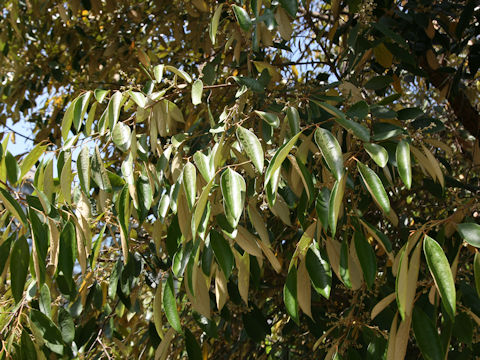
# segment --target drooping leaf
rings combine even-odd
[[[63,355],[64,349],[64,345],[61,332],[57,326],[45,315],[39,311],[35,309],[30,309],[30,319],[42,337],[44,341],[46,346],[52,351],[60,355]]]
[[[196,170],[195,166],[191,163],[187,162],[184,167],[183,172],[183,185],[189,209],[192,210],[194,204],[196,199]]]
[[[123,95],[120,91],[116,91],[112,96],[107,107],[108,123],[110,129],[113,129],[115,125],[118,121],[120,115],[121,105],[123,99]]]
[[[222,14],[223,7],[224,3],[220,3],[217,7],[210,23],[209,30],[209,35],[213,45],[215,45],[216,41],[216,36],[219,24],[221,14]]]
[[[480,254],[478,251],[475,255],[474,260],[474,271],[475,285],[478,296],[480,296]]]
[[[480,225],[479,225],[475,223],[462,223],[457,225],[457,230],[462,238],[468,243],[473,246],[479,248],[480,248]]]
[[[202,96],[203,88],[203,84],[202,80],[198,79],[193,83],[192,88],[191,96],[193,105],[197,105],[202,103]]]
[[[357,161],[357,166],[364,182],[366,186],[372,197],[382,210],[387,214],[390,212],[390,204],[388,196],[386,192],[380,179],[376,173],[367,166]]]
[[[314,288],[316,292],[328,299],[330,295],[331,286],[332,278],[332,274],[330,264],[328,258],[325,253],[320,250],[313,244],[308,250],[305,257],[307,270],[308,272]]]
[[[393,81],[392,77],[388,76],[376,76],[368,81],[364,86],[366,89],[373,90],[380,90],[386,88],[389,84],[393,82]]]
[[[341,148],[336,138],[328,130],[321,128],[317,128],[315,132],[315,141],[320,149],[325,160],[330,170],[334,176],[337,181],[340,180],[344,173],[343,158]]]
[[[76,161],[78,174],[81,188],[84,192],[84,193],[89,194],[90,190],[90,178],[91,174],[90,161],[90,152],[88,146],[84,145],[81,150],[78,156]]]
[[[177,307],[174,288],[173,279],[172,275],[170,274],[165,284],[163,296],[163,305],[167,319],[170,324],[178,333],[182,333],[181,323],[177,309]]]
[[[407,189],[411,189],[412,175],[410,155],[410,147],[408,143],[404,139],[398,143],[396,150],[396,159],[399,173],[400,177],[407,188]]]
[[[292,136],[295,135],[301,131],[300,128],[300,118],[298,110],[294,107],[292,106],[287,109],[287,118],[289,123],[290,131]]]
[[[232,8],[234,12],[236,18],[239,25],[242,30],[246,31],[250,30],[250,29],[252,25],[252,21],[248,14],[246,10],[241,7],[236,5],[232,5]]]
[[[418,307],[414,307],[412,326],[416,341],[421,351],[423,357],[427,360],[442,360],[445,358],[439,336],[436,328],[431,319]]]
[[[297,297],[297,270],[295,266],[292,266],[289,271],[287,277],[284,287],[283,292],[283,296],[285,305],[287,312],[294,321],[298,324],[299,322],[298,302]]]
[[[329,227],[333,238],[336,233],[336,227],[338,219],[340,212],[340,207],[342,203],[347,179],[346,173],[341,179],[336,181],[334,186],[331,192],[329,200],[328,215],[328,221]]]
[[[260,142],[257,137],[254,133],[238,125],[236,132],[236,136],[242,147],[244,151],[255,166],[259,173],[262,173],[264,164],[264,154],[263,149]]]
[[[381,167],[385,167],[388,161],[388,153],[385,149],[385,148],[377,144],[371,143],[366,143],[365,142],[364,147],[366,151],[375,162],[375,163]]]
[[[21,174],[21,170],[16,159],[15,158],[8,150],[5,157],[5,162],[7,173],[7,178],[11,185],[15,185],[20,178]]]
[[[437,241],[436,241],[427,235],[425,235],[423,247],[424,252],[427,263],[441,297],[445,310],[452,320],[454,319],[456,310],[456,294],[455,285],[451,269],[444,251]]]
[[[95,147],[95,151],[91,159],[91,171],[92,177],[95,182],[99,187],[102,190],[109,192],[112,188],[101,156],[100,151],[97,145]]]
[[[11,291],[16,303],[17,303],[21,300],[23,296],[23,292],[28,272],[30,254],[29,247],[28,243],[24,236],[22,236],[15,241],[11,253],[10,269],[11,283]]]
[[[255,113],[261,117],[266,123],[275,128],[279,127],[280,123],[278,116],[272,113],[265,112],[256,110]]]
[[[365,238],[362,232],[357,230],[355,232],[354,239],[355,249],[363,272],[364,278],[368,288],[371,289],[376,277],[377,273],[377,265],[375,253],[371,246]]]
[[[296,18],[296,14],[298,10],[298,0],[281,0],[279,1],[281,5],[288,13],[292,18]]]
[[[23,179],[23,178],[32,168],[38,160],[40,156],[44,154],[45,150],[48,147],[45,145],[37,144],[27,155],[22,161],[20,165],[20,174],[19,179]]]
[[[117,122],[114,127],[112,133],[112,138],[115,145],[123,152],[127,152],[130,147],[131,139],[131,132],[130,127],[125,124],[121,122]]]
[[[7,210],[14,216],[23,224],[21,225],[27,226],[27,219],[25,214],[23,210],[15,199],[4,189],[0,187],[0,199]]]
[[[242,176],[229,167],[223,173],[221,177],[221,191],[223,196],[225,216],[230,225],[234,228],[236,227],[243,212],[243,208],[245,197],[246,188],[245,181]]]
[[[283,145],[279,148],[270,162],[265,173],[265,186],[268,184],[274,174],[279,168],[298,139],[301,133],[301,132],[291,138],[287,143]]]
[[[234,265],[234,256],[230,247],[229,243],[225,240],[221,234],[214,230],[210,231],[210,243],[213,249],[214,254],[217,261],[224,274],[226,279],[228,280]]]
[[[195,337],[187,327],[185,330],[185,344],[189,360],[202,360],[203,358],[201,349]]]
[[[191,76],[186,72],[184,70],[178,69],[172,66],[168,65],[166,65],[165,68],[165,70],[169,71],[180,77],[189,83],[193,82],[192,81]]]

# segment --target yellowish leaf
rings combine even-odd
[[[395,292],[394,292],[384,298],[377,303],[374,307],[371,312],[371,318],[372,320],[396,299],[396,295]]]
[[[301,310],[308,316],[313,319],[311,311],[311,283],[310,278],[308,272],[306,268],[305,259],[300,262],[297,273],[297,298],[298,304]]]
[[[246,252],[252,255],[261,257],[262,253],[260,248],[254,235],[253,235],[246,229],[242,226],[239,225],[237,229],[237,235],[235,240],[240,247]]]
[[[393,56],[392,54],[386,47],[383,43],[380,43],[379,45],[374,48],[374,54],[376,59],[378,63],[384,67],[385,69],[389,69],[392,65],[393,60]]]
[[[221,310],[225,304],[228,298],[227,280],[226,280],[225,276],[221,270],[217,267],[215,274],[216,274],[215,279],[215,291],[217,307],[220,312]]]

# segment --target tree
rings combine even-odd
[[[33,136],[5,132],[0,150],[0,285],[2,308],[0,319],[1,358],[194,358],[419,358],[470,358],[479,354],[480,284],[479,166],[480,162],[478,96],[478,6],[475,1],[230,1],[110,1],[88,0],[68,2],[7,1],[0,19],[0,49],[2,53],[2,126],[9,120],[32,124]],[[34,140],[29,152],[15,157],[9,149],[15,134]]]

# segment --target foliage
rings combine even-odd
[[[424,357],[428,359],[471,358],[479,353],[480,298],[479,149],[478,76],[478,9],[473,1],[295,1],[112,1],[7,1],[0,19],[2,125],[7,118],[32,124],[34,147],[27,153],[15,157],[9,150],[17,133],[4,133],[0,151],[0,225],[1,359],[114,358],[257,358],[396,359]],[[36,101],[48,96],[44,105]]]

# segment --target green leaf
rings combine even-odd
[[[336,181],[331,193],[329,201],[328,220],[329,227],[333,237],[335,237],[336,231],[336,227],[340,210],[340,206],[341,206],[344,194],[347,177],[346,173],[341,179]]]
[[[59,246],[59,250],[57,270],[57,274],[63,275],[66,281],[71,285],[73,284],[73,271],[76,255],[76,235],[75,228],[74,224],[69,220],[64,226],[62,230],[60,235]]]
[[[23,179],[23,178],[32,168],[38,160],[40,156],[44,154],[45,150],[48,146],[44,145],[37,144],[27,155],[22,161],[20,165],[20,174],[19,179]]]
[[[398,144],[396,150],[396,159],[399,173],[400,177],[407,188],[407,189],[411,189],[412,175],[410,153],[410,148],[409,144],[405,140],[401,140]]]
[[[100,189],[105,191],[110,192],[112,188],[106,171],[104,167],[103,161],[101,157],[100,151],[97,145],[95,147],[95,151],[92,157],[91,162],[91,169],[92,177],[95,182],[99,187]]]
[[[228,242],[221,234],[214,230],[210,231],[210,243],[212,247],[215,257],[227,280],[229,279],[232,270],[234,266],[235,260],[232,251]]]
[[[153,189],[151,188],[149,180],[147,176],[140,175],[136,182],[136,186],[138,201],[138,212],[139,222],[142,223],[146,218],[151,207],[153,200]]]
[[[475,223],[463,223],[457,225],[457,230],[460,235],[466,242],[475,247],[480,248],[480,225],[479,225]]]
[[[424,359],[429,360],[442,360],[446,357],[443,353],[441,342],[436,327],[428,316],[419,308],[415,306],[413,313],[412,326],[416,341]]]
[[[15,185],[20,178],[21,174],[21,170],[14,156],[8,151],[7,152],[5,158],[5,163],[7,171],[7,178],[11,185]]]
[[[337,140],[332,133],[325,129],[321,128],[317,128],[315,132],[315,141],[320,149],[325,160],[330,170],[334,176],[337,181],[341,179],[344,173],[343,155],[342,154],[341,148]]]
[[[109,90],[97,89],[94,92],[94,96],[98,103],[102,103],[103,101],[106,97],[110,91]]]
[[[184,167],[183,172],[183,185],[189,209],[192,210],[196,199],[196,170],[195,166],[191,163],[187,162]]]
[[[238,85],[245,86],[254,92],[259,93],[263,93],[265,90],[265,84],[256,79],[248,77],[244,77],[232,76],[232,77],[236,82]]]
[[[357,162],[357,166],[364,182],[366,186],[372,197],[384,213],[388,214],[390,211],[390,204],[388,196],[386,192],[380,179],[376,173],[367,166],[362,164],[361,162]]]
[[[24,328],[21,335],[21,339],[20,343],[21,347],[21,354],[23,355],[23,359],[30,360],[37,360],[37,355],[34,343],[25,328]]]
[[[332,277],[332,273],[330,264],[327,256],[314,245],[312,245],[308,250],[305,258],[307,271],[308,271],[313,286],[317,293],[323,296],[327,299],[329,299],[331,289]]]
[[[48,317],[51,318],[51,299],[50,290],[47,284],[44,283],[41,287],[40,291],[39,302],[39,307],[40,311]]]
[[[367,128],[360,124],[354,121],[350,120],[346,118],[344,113],[335,107],[325,102],[321,102],[311,99],[314,103],[321,107],[324,110],[334,116],[335,121],[344,128],[348,131],[352,132],[355,136],[365,142],[370,142],[370,132]]]
[[[348,249],[348,243],[347,239],[344,238],[341,244],[340,253],[339,273],[340,273],[341,280],[345,285],[348,288],[352,288],[352,286],[350,278],[350,273],[348,265],[349,252]]]
[[[424,114],[424,112],[419,108],[413,107],[415,108],[405,108],[401,110],[400,109],[397,113],[398,120],[404,121],[407,120],[415,119]]]
[[[203,81],[199,79],[200,80],[197,80],[193,83],[192,88],[191,96],[193,105],[197,105],[202,103]]]
[[[223,196],[225,215],[230,225],[235,229],[243,212],[243,208],[245,197],[246,188],[245,181],[242,176],[230,168],[227,168],[223,173],[221,177],[221,191]]]
[[[251,28],[252,24],[252,21],[249,16],[246,10],[241,7],[236,5],[232,5],[233,10],[236,18],[242,30],[247,31]]]
[[[185,340],[186,350],[188,355],[188,359],[191,360],[202,360],[202,352],[200,346],[197,341],[195,337],[187,327],[185,330]]]
[[[478,296],[480,296],[480,253],[478,252],[476,252],[474,259],[474,271],[475,285]]]
[[[264,165],[264,154],[263,149],[260,142],[257,137],[254,133],[238,125],[236,132],[236,136],[244,151],[255,166],[259,173],[262,173]]]
[[[14,233],[1,243],[0,248],[0,274],[4,272],[3,271],[7,261],[10,254],[11,245],[15,238],[16,238],[16,234]]]
[[[222,13],[223,5],[225,4],[221,3],[217,6],[217,7],[210,23],[209,30],[209,35],[213,45],[215,45],[216,41],[216,36],[219,24],[220,17]]]
[[[324,230],[327,231],[329,224],[329,211],[330,191],[328,188],[324,187],[318,193],[316,201],[316,211],[318,220],[320,221]]]
[[[165,285],[163,296],[163,305],[167,319],[170,324],[178,333],[182,333],[181,323],[178,312],[175,298],[175,294],[172,275],[170,274]]]
[[[298,110],[294,107],[289,107],[287,110],[287,117],[290,129],[291,135],[295,135],[301,131],[300,126],[300,118]]]
[[[364,234],[360,231],[355,231],[354,240],[355,248],[363,273],[365,281],[367,285],[368,289],[371,289],[376,277],[377,273],[377,265],[375,253],[371,246],[365,238]]]
[[[365,142],[364,147],[366,151],[375,162],[375,163],[381,167],[385,167],[388,161],[388,153],[385,149],[385,148],[377,144],[370,143],[366,143]]]
[[[61,127],[61,132],[62,138],[65,142],[67,140],[69,131],[70,131],[73,120],[74,115],[74,111],[77,100],[78,101],[79,97],[78,97],[72,101],[66,111],[62,120]]]
[[[123,152],[127,152],[130,147],[131,141],[131,132],[130,127],[125,124],[121,122],[119,122],[115,124],[115,125],[112,132],[112,138],[115,145]]]
[[[295,322],[295,323],[299,324],[299,316],[297,294],[297,270],[295,266],[292,266],[289,271],[286,280],[283,291],[284,302],[286,307],[287,312],[290,316]]]
[[[25,214],[23,210],[15,199],[4,189],[0,187],[0,199],[7,210],[23,224],[21,225],[27,226],[27,219]]]
[[[87,110],[92,93],[90,90],[76,99],[73,112],[73,117],[72,121],[75,129],[79,130],[82,124],[85,114]]]
[[[30,318],[32,322],[40,334],[44,341],[47,348],[56,353],[63,356],[64,346],[61,333],[57,326],[45,315],[39,311],[35,309],[30,309]]]
[[[298,139],[301,133],[301,132],[294,136],[285,144],[280,147],[277,151],[274,156],[271,160],[267,168],[265,175],[265,180],[264,184],[267,185],[271,179],[273,175],[279,168]]]
[[[371,90],[380,90],[386,88],[389,84],[393,82],[393,78],[390,76],[376,76],[368,81],[364,86],[366,89]]]
[[[63,307],[59,307],[58,310],[58,322],[62,336],[62,338],[66,343],[70,343],[74,340],[75,334],[75,325],[72,316]]]
[[[277,115],[270,113],[256,110],[255,113],[260,116],[263,120],[271,126],[275,128],[278,128],[280,124],[280,121]]]
[[[11,291],[16,303],[18,303],[22,298],[24,288],[28,272],[30,255],[28,242],[23,235],[17,240],[15,241],[11,252],[10,270],[11,282]]]
[[[358,102],[351,106],[346,113],[347,116],[353,119],[363,120],[368,114],[369,112],[369,108],[368,104],[364,101],[358,101]]]
[[[281,5],[288,13],[292,18],[296,18],[296,14],[298,10],[298,0],[279,0],[279,1]]]
[[[107,109],[108,119],[108,124],[111,130],[112,129],[113,129],[115,125],[118,121],[120,114],[121,106],[123,98],[123,94],[119,91],[118,91],[114,93],[114,94],[111,98],[108,105]]]
[[[153,70],[154,74],[155,80],[157,83],[161,83],[161,82],[163,78],[164,69],[164,65],[162,64],[155,66]]]
[[[425,235],[423,248],[427,263],[441,297],[445,309],[452,320],[455,318],[456,304],[456,293],[454,280],[449,263],[441,246],[433,239],[427,235]]]
[[[129,90],[128,93],[131,99],[135,102],[137,106],[141,108],[145,108],[147,103],[147,99],[143,93]]]
[[[215,170],[213,164],[211,160],[211,157],[206,155],[199,150],[193,155],[193,159],[196,166],[203,178],[208,182],[215,176]]]
[[[89,148],[84,144],[77,158],[76,164],[81,188],[85,194],[89,194],[90,190],[90,177],[91,173],[90,162],[90,155]]]
[[[189,74],[186,72],[169,65],[166,65],[164,69],[173,73],[183,79],[189,83],[193,82]]]
[[[129,186],[125,185],[122,190],[118,199],[117,205],[118,219],[121,227],[124,234],[129,234],[128,229],[129,231],[130,208],[130,197],[128,187]]]

